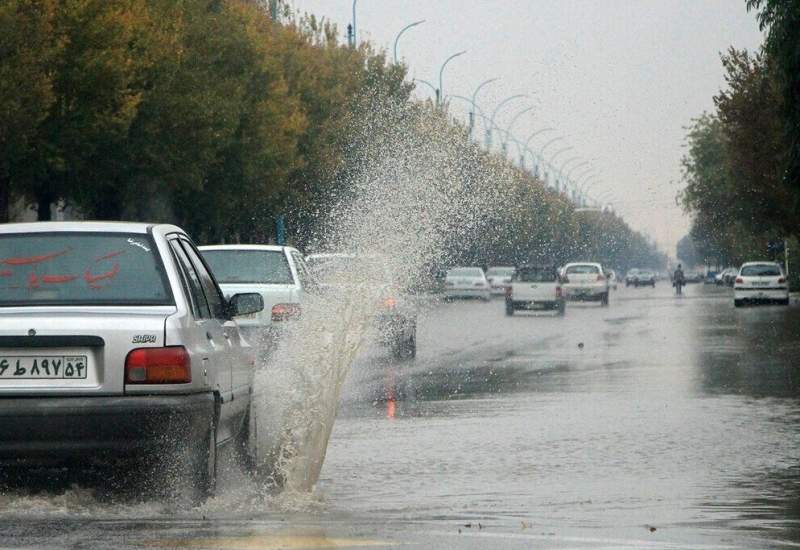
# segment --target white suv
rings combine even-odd
[[[225,299],[208,267],[187,235],[177,226],[133,223],[81,222],[0,224],[0,463],[23,467],[27,463],[60,461],[85,466],[114,464],[114,472],[130,469],[122,466],[146,467],[145,478],[170,480],[179,473],[189,481],[193,496],[203,498],[215,489],[217,447],[232,441],[245,445],[254,367],[254,351],[241,338],[234,316],[254,313],[264,306],[258,294],[241,294]]]
[[[609,302],[609,282],[600,263],[570,263],[564,266],[562,273],[562,286],[566,300],[577,301],[598,301],[602,306],[607,306]]]
[[[790,300],[789,295],[789,286],[780,264],[773,262],[749,262],[742,265],[734,282],[734,306],[739,307],[750,302],[768,302],[788,305]]]
[[[559,276],[557,270],[553,267],[523,266],[517,269],[506,292],[506,315],[511,316],[518,310],[529,310],[538,308],[554,310],[560,315],[565,314],[565,302]]]

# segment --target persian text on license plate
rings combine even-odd
[[[87,356],[47,356],[43,355],[29,356],[6,356],[0,355],[0,379],[87,379]]]

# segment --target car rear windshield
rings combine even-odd
[[[781,275],[781,272],[778,266],[765,264],[766,265],[757,265],[743,266],[741,270],[741,276],[748,277],[777,277]]]
[[[203,250],[202,254],[209,265],[219,284],[293,284],[293,278],[287,258],[283,251],[257,250],[241,250],[230,249],[226,250]]]
[[[530,268],[520,268],[514,278],[515,281],[524,282],[556,282],[558,279],[556,269],[550,268],[528,267]]]
[[[592,265],[574,265],[568,267],[566,271],[567,274],[595,274],[599,273],[599,267]]]
[[[143,234],[66,232],[52,233],[0,234],[0,306],[75,305],[165,305],[174,303],[161,259],[150,237]]]
[[[447,274],[448,277],[454,277],[479,278],[483,277],[483,271],[479,268],[456,268],[448,271]]]

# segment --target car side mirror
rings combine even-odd
[[[264,301],[262,295],[258,293],[240,293],[232,296],[229,301],[229,310],[232,317],[247,315],[259,312],[264,309]]]

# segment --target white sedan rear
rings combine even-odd
[[[445,278],[445,296],[448,298],[480,298],[488,301],[491,297],[491,292],[489,284],[482,269],[478,267],[459,267],[448,271]]]
[[[747,303],[763,302],[789,305],[789,287],[785,276],[780,265],[774,262],[749,262],[742,265],[734,283],[734,306],[739,307]]]

